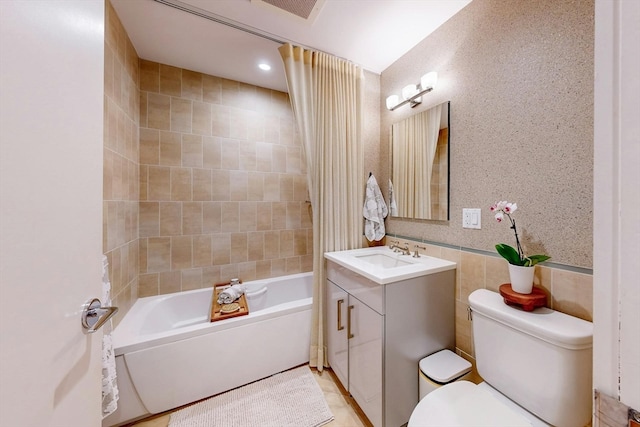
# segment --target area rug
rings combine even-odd
[[[330,411],[321,389],[308,366],[302,366],[267,378],[227,392],[190,406],[171,414],[169,427],[308,427],[321,426],[333,420],[333,415]]]

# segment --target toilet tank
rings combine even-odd
[[[591,420],[592,386],[592,347],[593,323],[546,308],[538,308],[529,312],[505,304],[500,294],[484,289],[473,291],[468,299],[471,307],[475,355],[478,372],[486,382],[510,399],[545,421],[556,426],[583,427]]]

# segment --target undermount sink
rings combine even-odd
[[[386,284],[452,269],[456,269],[456,263],[449,261],[424,255],[416,257],[395,252],[386,246],[378,246],[359,249],[331,252],[325,253],[325,258],[334,262],[379,284]]]
[[[362,255],[355,257],[357,258],[383,268],[392,268],[402,266],[411,265],[411,263],[402,260],[395,257],[389,256],[385,254],[379,253],[372,254]]]

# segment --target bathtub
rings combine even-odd
[[[158,413],[226,391],[308,362],[310,338],[312,293],[312,273],[303,273],[245,283],[249,314],[214,322],[209,321],[213,289],[209,288],[138,299],[113,332],[119,392],[118,410],[103,421],[103,426],[117,425],[152,414]]]

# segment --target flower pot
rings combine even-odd
[[[532,291],[534,278],[535,266],[531,266],[527,267],[508,264],[511,283],[511,286],[514,292],[525,294],[530,294]]]

